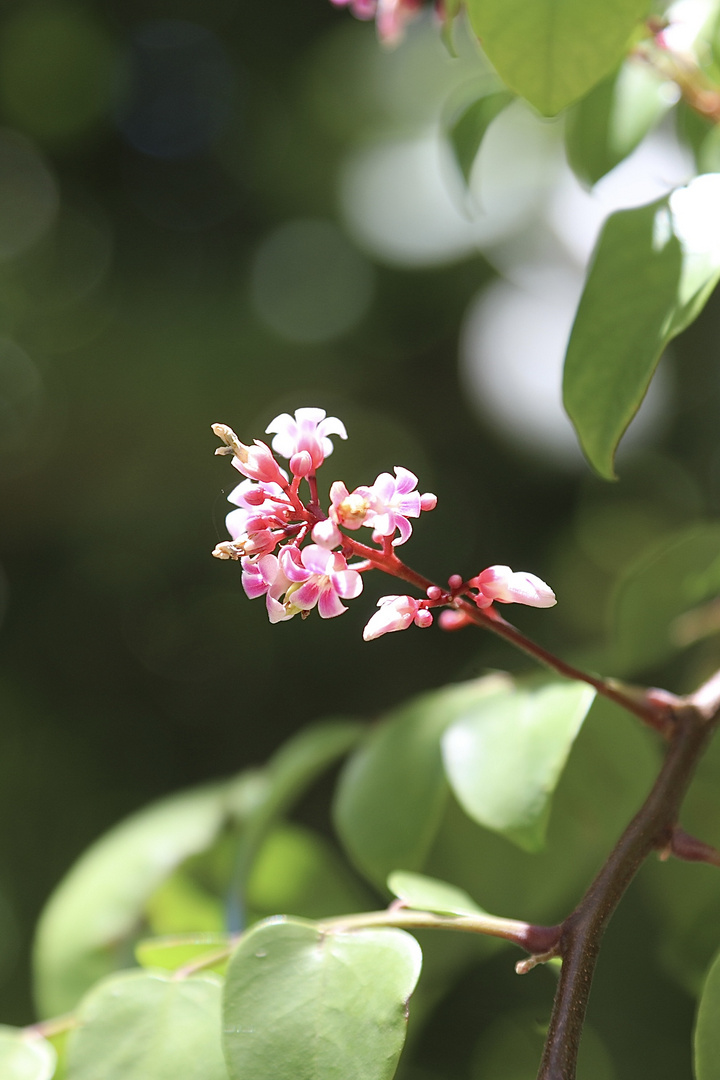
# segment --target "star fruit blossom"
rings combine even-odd
[[[362,20],[375,19],[378,35],[382,43],[389,45],[395,45],[402,39],[406,22],[413,18],[421,6],[423,0],[330,0],[336,6],[348,6],[355,17]]]
[[[426,511],[436,508],[437,497],[430,493],[421,494],[416,490],[418,479],[411,471],[399,466],[394,466],[395,477],[388,473],[380,473],[371,487],[360,486],[351,495],[342,482],[335,482],[330,489],[331,507],[330,516],[339,525],[352,529],[365,525],[373,528],[373,541],[378,542],[385,537],[393,536],[397,529],[400,535],[392,542],[395,547],[407,542],[413,529],[408,519],[419,517],[422,509]]]
[[[233,455],[233,464],[246,478],[227,497],[237,507],[225,518],[232,540],[219,543],[213,553],[217,558],[241,560],[243,589],[250,598],[265,596],[268,618],[274,623],[307,614],[316,606],[322,618],[332,618],[348,610],[341,600],[356,598],[363,590],[361,572],[376,567],[393,574],[404,566],[387,550],[387,540],[399,533],[392,546],[404,543],[413,531],[408,519],[436,507],[436,496],[417,492],[417,476],[398,465],[394,475],[382,472],[371,486],[357,487],[352,494],[340,480],[333,484],[328,518],[318,506],[315,471],[333,450],[331,435],[347,438],[344,424],[321,409],[307,408],[276,417],[266,430],[274,434],[273,449],[289,459],[294,478],[291,484],[266,445],[256,440],[251,448],[242,443],[227,425],[212,425],[224,444],[216,453]],[[484,609],[497,602],[550,608],[556,601],[552,590],[537,576],[497,564],[464,582],[458,574],[449,578],[449,591],[431,584],[422,600],[405,595],[382,597],[362,636],[368,640],[415,625],[426,628],[434,621],[430,607],[444,606],[439,625],[452,630],[473,621],[458,601],[462,596]],[[354,530],[363,525],[373,529],[373,539],[378,546],[376,559],[364,544],[357,550],[340,528]],[[310,484],[311,502],[304,505],[298,494],[303,477]],[[347,565],[348,550],[364,557],[362,563]],[[314,542],[302,547],[309,534]]]

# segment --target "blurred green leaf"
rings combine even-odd
[[[502,90],[481,97],[465,108],[453,121],[448,128],[447,135],[456,160],[466,184],[469,182],[473,164],[489,126],[502,110],[514,100],[514,95],[508,91]]]
[[[404,1042],[407,1022],[407,1002],[419,977],[422,959],[416,939],[398,929],[362,930],[350,933],[328,933],[309,922],[285,918],[260,924],[243,938],[230,963],[226,983],[224,1009],[224,1045],[230,1080],[369,1080],[391,1080]]]
[[[692,640],[692,610],[720,594],[720,524],[700,524],[679,531],[663,539],[629,568],[619,579],[613,599],[612,621],[614,629],[613,659],[625,671],[637,671],[659,662],[679,651]]]
[[[650,8],[649,0],[600,0],[592,4],[578,0],[468,0],[468,10],[472,26],[482,43],[484,51],[505,83],[545,115],[554,115],[584,94],[617,65],[627,51],[629,38]]]
[[[526,850],[537,851],[543,846],[550,812],[550,801],[575,739],[595,697],[595,690],[584,683],[562,681],[534,690],[511,689],[477,705],[472,712],[449,727],[441,741],[447,777],[461,805],[468,815],[480,824],[502,834]]]
[[[0,1025],[0,1076],[5,1080],[51,1080],[55,1073],[57,1058],[54,1048],[44,1039],[21,1029]]]
[[[699,1001],[694,1038],[694,1063],[696,1080],[720,1080],[720,954],[711,966]]]
[[[564,401],[586,456],[598,473],[609,480],[614,477],[613,460],[617,445],[641,403],[664,347],[699,315],[720,275],[720,238],[715,211],[720,192],[720,175],[702,175],[654,204],[613,214],[606,222],[595,251],[567,349],[564,379]]]
[[[220,932],[224,926],[224,912],[220,899],[201,887],[182,867],[161,883],[144,904],[143,911],[152,933],[159,935],[182,933],[194,930],[205,932]]]
[[[356,864],[377,884],[384,887],[388,874],[399,867],[415,870],[421,869],[440,822],[448,792],[441,756],[440,740],[445,728],[485,699],[508,685],[503,676],[492,676],[420,696],[390,714],[372,730],[366,741],[346,764],[337,788],[334,807],[335,824],[343,843]]]
[[[204,975],[178,981],[157,973],[125,972],[107,978],[91,990],[83,1000],[78,1011],[80,1026],[69,1035],[67,1054],[69,1080],[129,1080],[228,1080],[220,1041],[220,1018],[222,981],[215,976]]]
[[[475,1051],[471,1076],[476,1080],[535,1080],[542,1053],[546,1032],[546,1026],[538,1022],[537,1014],[528,1008],[515,1012],[509,1012],[488,1025],[483,1031]],[[599,1037],[589,1026],[585,1024],[578,1059],[577,1080],[615,1080],[616,1073],[608,1053]]]
[[[484,912],[464,890],[445,882],[423,875],[406,871],[396,871],[388,877],[388,889],[404,902],[405,906],[413,909],[453,915],[470,915]]]
[[[323,837],[306,828],[292,824],[280,826],[270,833],[255,859],[246,888],[246,901],[249,909],[264,916],[280,913],[291,914],[312,919],[366,909],[374,903],[370,894],[349,870],[347,864]]]
[[[227,946],[231,940],[228,934],[194,933],[145,939],[136,944],[135,955],[138,962],[143,968],[160,968],[174,971],[205,956],[209,956]],[[227,957],[216,965],[212,965],[208,970],[217,972],[219,968],[224,970],[227,964]]]
[[[622,65],[618,71],[598,84],[568,111],[565,127],[565,140],[568,162],[579,179],[591,186],[629,155],[670,107],[671,100],[665,91],[667,83],[648,66],[631,58]]]
[[[90,985],[128,960],[125,942],[141,925],[143,905],[154,890],[183,859],[210,846],[226,818],[233,785],[219,784],[196,789],[161,800],[118,824],[84,853],[52,896],[40,919],[35,946],[36,991],[39,1008],[45,1016],[69,1011]]]

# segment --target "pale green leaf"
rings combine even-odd
[[[565,139],[568,161],[576,175],[584,182],[591,186],[628,156],[650,130],[656,125],[673,102],[667,91],[667,83],[646,64],[630,59],[616,72],[596,85],[585,97],[569,110],[565,126]]]
[[[421,950],[414,938],[397,929],[363,930],[346,933],[326,933],[310,922],[284,918],[260,924],[244,936],[230,963],[226,983],[224,1009],[224,1045],[230,1080],[391,1080],[405,1039],[408,999],[420,975]]]
[[[221,1005],[222,981],[214,975],[204,975],[182,980],[156,973],[133,971],[118,974],[105,979],[88,993],[78,1008],[79,1027],[70,1033],[67,1048],[67,1080],[221,1080],[228,1080],[221,1045]]]
[[[487,828],[500,833],[528,851],[536,851],[543,846],[548,822],[551,798],[576,737],[595,696],[595,691],[584,683],[558,682],[534,691],[514,689],[479,704],[471,713],[451,726],[443,737],[442,746],[447,776],[462,807],[471,818]]]
[[[490,125],[503,109],[513,101],[514,95],[508,91],[502,90],[482,96],[462,110],[448,127],[447,134],[456,161],[467,185],[474,162],[485,135]]]
[[[695,1074],[696,1080],[720,1080],[720,956],[718,956],[710,968],[699,1002],[694,1036]]]
[[[389,715],[371,731],[367,740],[349,760],[338,785],[334,808],[336,828],[351,857],[364,872],[380,886],[384,886],[388,874],[400,866],[413,870],[420,869],[437,830],[448,794],[440,747],[442,733],[458,717],[472,711],[473,707],[508,684],[502,676],[493,676],[419,696]]]
[[[10,1026],[0,1025],[0,1077],[4,1080],[51,1080],[55,1072],[57,1057],[55,1050],[44,1038]]]
[[[465,915],[482,914],[483,911],[472,899],[466,891],[448,883],[423,875],[406,871],[396,871],[389,876],[387,884],[389,890],[409,908],[417,910],[453,915]]]
[[[482,43],[484,51],[507,86],[525,98],[543,114],[554,115],[580,97],[617,66],[628,49],[628,40],[650,8],[649,0],[596,0],[592,4],[579,0],[468,0],[468,9],[472,26]]]

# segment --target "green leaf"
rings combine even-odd
[[[419,874],[406,871],[396,871],[388,877],[388,889],[397,897],[403,901],[405,906],[412,909],[452,915],[469,915],[485,913],[464,890],[445,882]]]
[[[720,174],[700,176],[654,204],[615,213],[606,221],[595,251],[569,341],[565,363],[564,401],[588,460],[602,477],[614,479],[613,461],[617,445],[641,403],[665,346],[699,315],[720,275],[720,229],[715,225],[717,203],[720,198]]]
[[[468,817],[454,799],[449,799],[437,836],[422,868],[423,872],[465,888],[487,911],[543,923],[557,920],[559,913],[572,908],[646,795],[656,777],[660,762],[657,739],[623,710],[599,695],[583,724],[554,795],[545,849],[530,854],[502,835],[480,826]]]
[[[613,460],[617,445],[641,403],[667,340],[666,330],[676,302],[682,265],[680,244],[671,232],[666,198],[651,205],[615,213],[606,222],[597,245],[575,319],[566,354],[563,386],[565,407],[576,428],[584,453],[597,471],[608,480],[614,478]]]
[[[447,133],[448,138],[456,160],[466,184],[469,183],[472,167],[485,135],[490,125],[503,109],[513,101],[514,95],[508,91],[502,90],[481,97],[462,110],[449,127]]]
[[[412,936],[396,929],[362,930],[349,933],[327,933],[307,921],[283,919],[260,924],[243,937],[228,969],[224,1007],[224,1045],[230,1080],[391,1080],[404,1042],[407,1020],[407,1002],[420,974],[421,950]]]
[[[595,86],[585,97],[569,110],[565,126],[565,139],[568,161],[579,179],[591,186],[629,155],[669,108],[672,103],[665,91],[667,82],[646,65],[631,59],[622,65],[618,71]]]
[[[184,980],[174,980],[161,974],[132,971],[118,974],[104,980],[83,999],[78,1012],[80,1026],[69,1035],[67,1050],[68,1080],[158,1080],[228,1080],[222,1053],[220,1033],[222,981],[215,976],[203,975]]]
[[[53,894],[40,919],[35,948],[37,998],[42,1014],[52,1015],[71,1010],[81,995],[100,978],[128,961],[125,943],[137,930],[145,900],[187,855],[203,850],[211,844],[227,816],[228,785],[220,784],[196,789],[163,799],[120,823],[87,850]]]
[[[218,952],[229,945],[231,938],[226,934],[194,933],[145,939],[137,943],[135,950],[136,959],[143,968],[159,968],[174,971],[190,963]],[[207,969],[213,971],[224,970],[227,963],[227,958]]]
[[[507,86],[524,97],[544,115],[553,115],[582,96],[621,61],[628,48],[628,39],[650,8],[649,0],[597,0],[593,4],[580,0],[468,0],[467,6],[473,29],[480,39],[488,57]]]
[[[184,933],[193,930],[210,933],[223,931],[224,925],[224,911],[220,899],[199,886],[186,871],[180,868],[162,883],[144,903],[144,912],[151,932],[156,935]]]
[[[720,595],[720,524],[700,524],[678,531],[655,545],[627,570],[619,580],[613,599],[614,644],[613,659],[624,671],[635,672],[662,661],[680,650],[694,639],[693,622],[703,623],[703,603]]]
[[[3,1080],[51,1080],[55,1072],[57,1056],[52,1046],[44,1039],[21,1029],[0,1025],[0,1075]]]
[[[581,682],[557,682],[534,691],[514,689],[478,705],[470,715],[453,724],[444,734],[442,746],[447,776],[462,807],[474,821],[503,835],[528,851],[537,851],[543,846],[550,812],[550,800],[566,762],[571,748],[595,696],[594,689]]]
[[[696,1080],[720,1080],[720,956],[718,956],[711,966],[699,1001],[694,1038],[694,1060]]]
[[[440,747],[441,735],[452,722],[507,685],[505,677],[493,676],[419,696],[392,713],[373,729],[366,741],[348,762],[341,776],[335,798],[334,817],[337,830],[350,855],[363,872],[382,887],[389,873],[401,866],[415,871],[421,868],[439,825],[448,793]]]

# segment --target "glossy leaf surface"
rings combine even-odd
[[[650,8],[647,0],[603,0],[590,4],[580,0],[468,0],[468,9],[472,26],[479,38],[488,57],[505,83],[545,115],[554,115],[584,94],[619,63],[627,51],[628,39]]]
[[[594,699],[595,691],[583,683],[559,682],[534,690],[512,689],[478,705],[472,714],[453,724],[444,735],[442,745],[446,772],[455,794],[466,813],[481,825],[500,833],[528,851],[536,851],[543,845],[549,816],[550,799],[564,767],[574,740]]]
[[[224,1045],[230,1080],[367,1080],[391,1080],[405,1039],[407,1001],[419,977],[421,962],[420,947],[412,936],[396,929],[362,930],[350,933],[325,933],[312,923],[291,919],[263,922],[244,937],[228,968],[224,1009]]]

